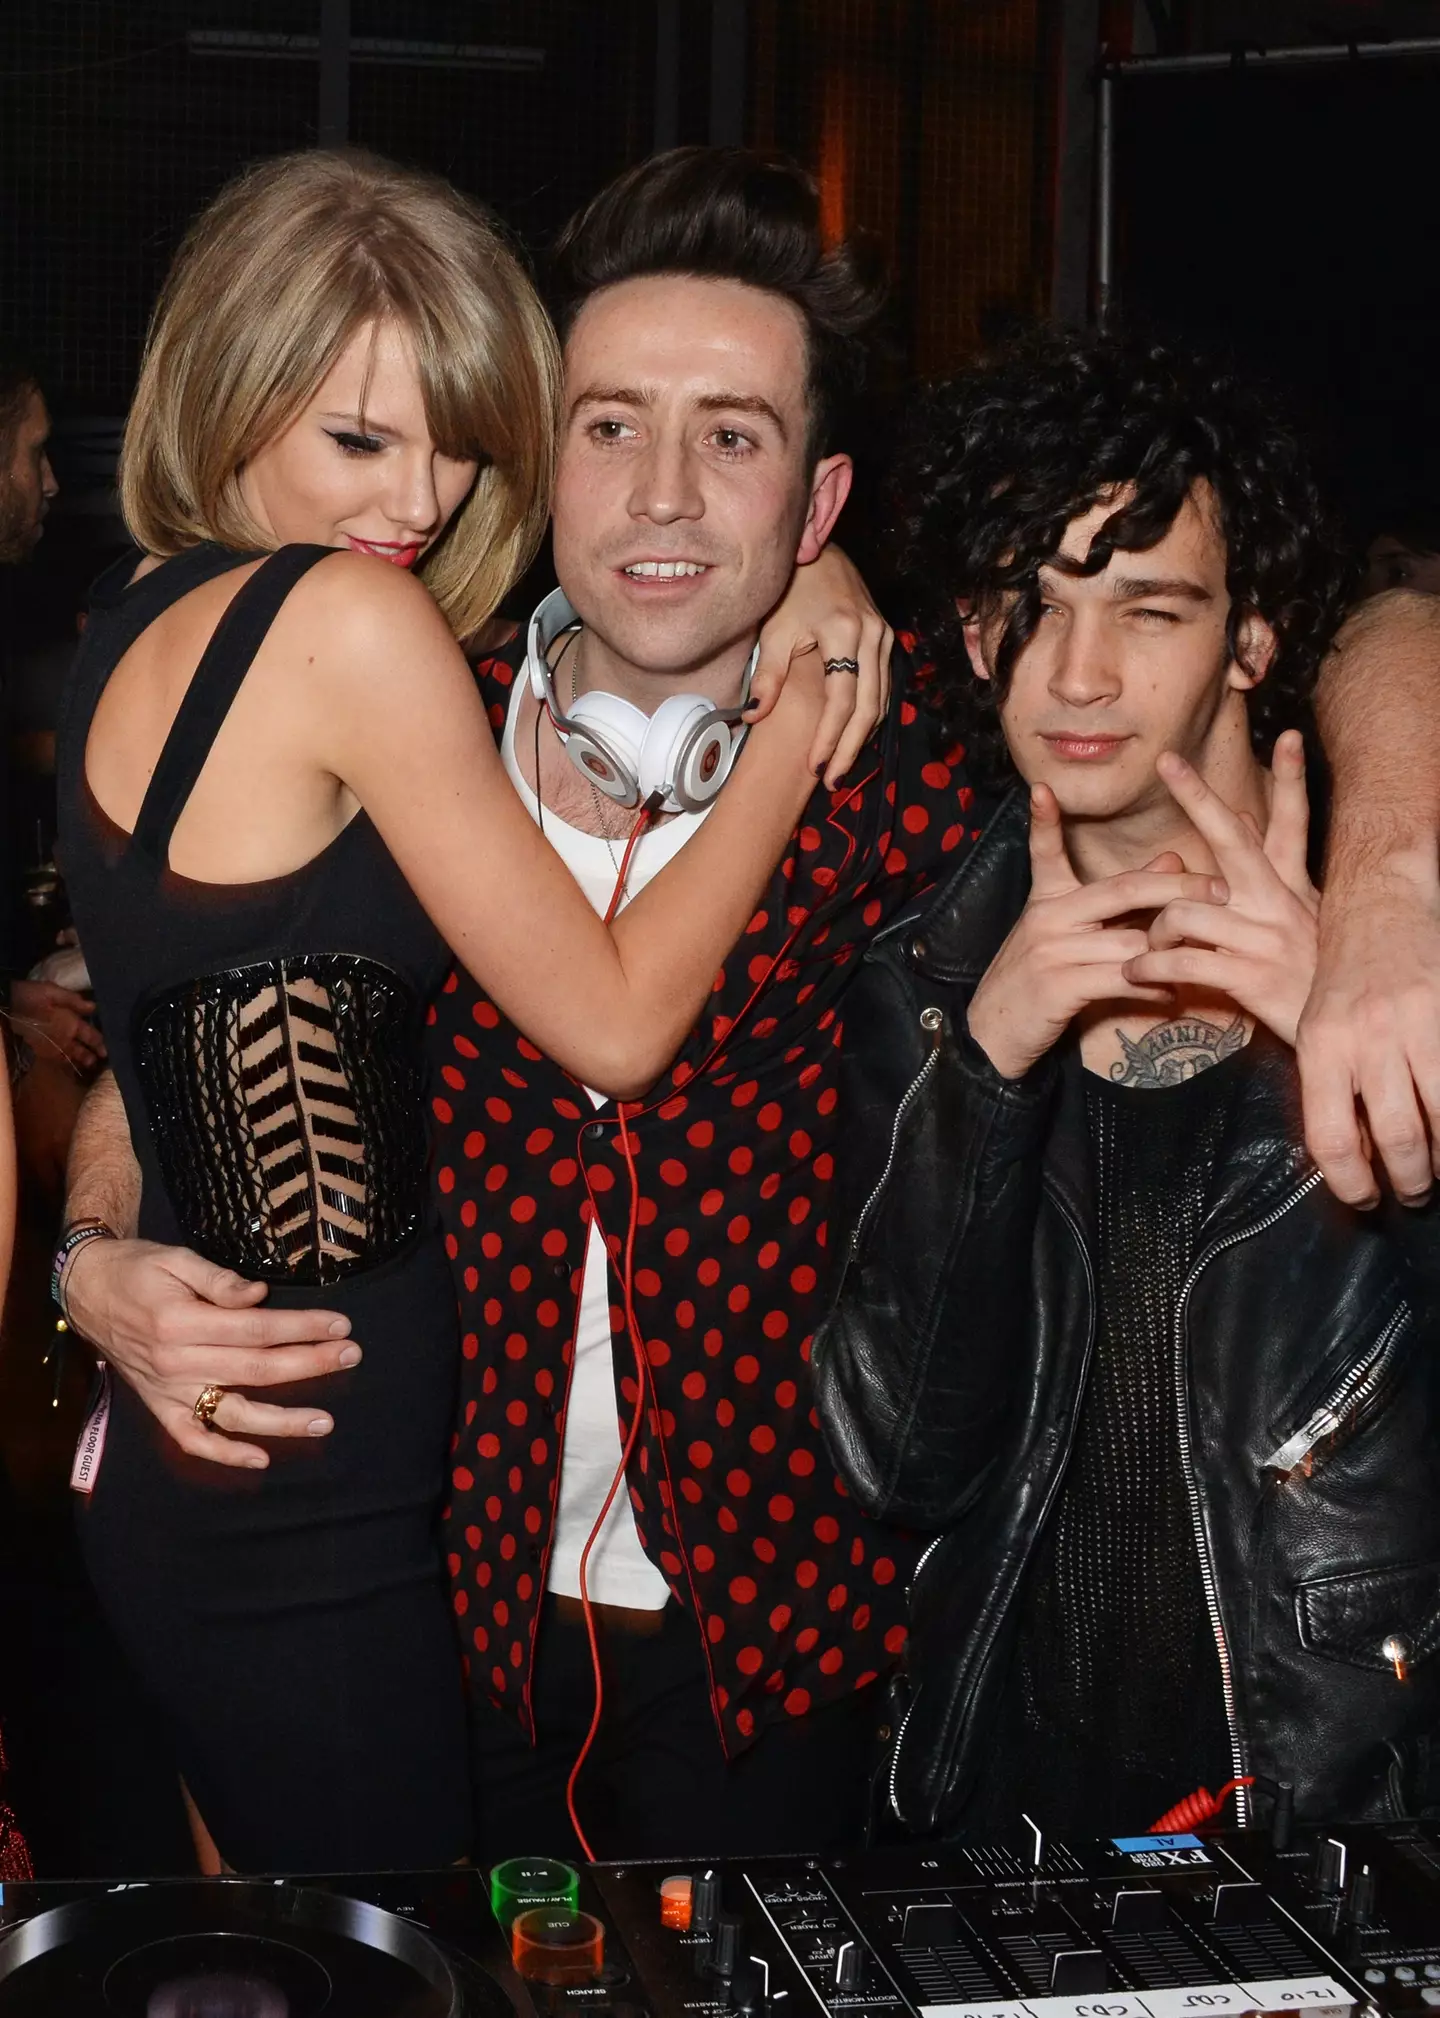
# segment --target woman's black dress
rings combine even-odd
[[[116,663],[151,622],[182,595],[251,558],[207,545],[100,596],[72,676],[59,745],[60,843],[71,900],[144,1179],[140,1231],[269,1283],[269,1304],[343,1310],[365,1355],[358,1368],[264,1398],[317,1401],[335,1417],[329,1438],[272,1441],[269,1470],[224,1469],[184,1457],[125,1384],[117,1380],[92,1493],[81,1505],[82,1541],[96,1589],[134,1667],[172,1723],[181,1772],[224,1857],[238,1869],[321,1870],[440,1865],[464,1856],[470,1840],[461,1675],[437,1536],[458,1359],[454,1289],[428,1199],[423,1010],[447,968],[443,945],[363,811],[301,870],[259,883],[212,886],[168,869],[169,838],[260,643],[291,587],[328,549],[288,547],[264,562],[233,600],[192,678],[130,836],[114,826],[87,789],[84,752],[96,704]],[[123,1744],[97,1705],[98,1741]]]

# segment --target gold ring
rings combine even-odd
[[[219,1385],[211,1384],[203,1388],[194,1404],[192,1412],[196,1420],[208,1430],[214,1429],[214,1417],[226,1390]]]

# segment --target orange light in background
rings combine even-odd
[[[821,233],[824,244],[829,248],[844,239],[847,227],[849,138],[842,74],[832,70],[826,75],[822,111],[817,180],[819,188]]]

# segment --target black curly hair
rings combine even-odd
[[[1041,565],[1084,576],[1102,572],[1115,550],[1146,550],[1164,538],[1195,482],[1209,484],[1227,547],[1228,646],[1241,663],[1240,625],[1252,611],[1272,625],[1278,646],[1264,680],[1248,696],[1252,741],[1264,753],[1284,727],[1309,725],[1308,698],[1354,587],[1354,563],[1294,431],[1262,392],[1197,356],[1147,340],[1042,330],[923,394],[890,480],[898,574],[932,669],[926,688],[981,779],[1013,776],[998,713],[1014,669],[1039,620]],[[1008,606],[989,682],[971,672],[958,603],[989,619]],[[1057,558],[1066,527],[1124,486],[1133,494],[1103,525],[1083,564]]]

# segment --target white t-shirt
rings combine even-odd
[[[619,1429],[610,1312],[612,1285],[603,1235],[592,1221],[584,1269],[560,1467],[558,1503],[547,1580],[549,1591],[578,1598],[580,1557],[620,1462],[623,1446]],[[669,1598],[667,1582],[641,1548],[626,1483],[622,1479],[588,1563],[587,1584],[592,1601],[638,1609],[660,1610]],[[542,829],[598,914],[608,911],[623,857],[624,841],[607,841],[567,825],[547,808]],[[625,899],[636,896],[694,834],[707,813],[678,814],[640,840],[631,859]],[[517,673],[501,746],[504,768],[533,819],[538,815],[537,800],[522,775],[515,751],[515,732],[526,680]],[[597,1109],[612,1105],[608,1098],[586,1089]],[[622,1333],[623,1367],[631,1366],[631,1348]],[[612,1289],[616,1305],[622,1301],[618,1280]]]

